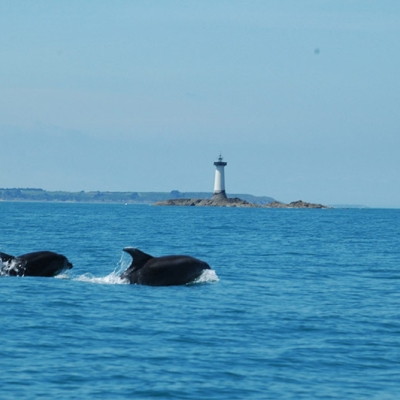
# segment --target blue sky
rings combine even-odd
[[[38,187],[49,190],[160,191],[213,191],[214,162],[221,151],[228,164],[225,173],[227,192],[270,196],[285,202],[299,200],[331,204],[361,204],[369,206],[400,207],[400,74],[400,1],[339,0],[197,1],[110,1],[37,1],[3,0],[0,4],[0,187]]]

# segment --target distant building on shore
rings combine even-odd
[[[214,164],[216,168],[215,172],[214,189],[213,193],[212,200],[218,200],[227,199],[225,188],[225,184],[224,169],[228,162],[224,162],[221,154],[220,154],[218,159]]]

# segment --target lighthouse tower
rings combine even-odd
[[[227,164],[227,162],[224,162],[222,157],[220,153],[218,160],[213,164],[216,166],[215,176],[214,189],[212,200],[220,200],[225,199],[227,198],[225,190],[224,168]]]

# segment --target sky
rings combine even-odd
[[[61,0],[55,1],[1,0],[0,8],[0,187],[74,191],[213,191],[215,168],[213,164],[221,153],[227,163],[225,181],[227,194],[245,193],[270,197],[285,202],[300,200],[331,205],[350,204],[377,207],[400,207],[400,2],[396,0],[202,0]]]

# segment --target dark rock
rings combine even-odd
[[[186,199],[184,198],[167,200],[154,203],[153,205],[158,206],[198,206],[221,207],[237,207],[256,208],[256,207],[271,208],[331,208],[320,204],[316,204],[304,202],[300,200],[292,202],[288,204],[283,203],[275,201],[271,203],[261,206],[236,197],[234,198],[216,198],[214,197],[210,199]]]
[[[331,208],[321,204],[317,204],[305,202],[301,200],[298,200],[287,204],[275,201],[271,203],[265,205],[262,207],[269,208],[312,208],[316,209],[316,208],[320,209],[324,208]]]
[[[173,199],[154,203],[153,205],[158,206],[195,206],[228,207],[260,207],[257,205],[238,198],[213,198],[211,199]]]

